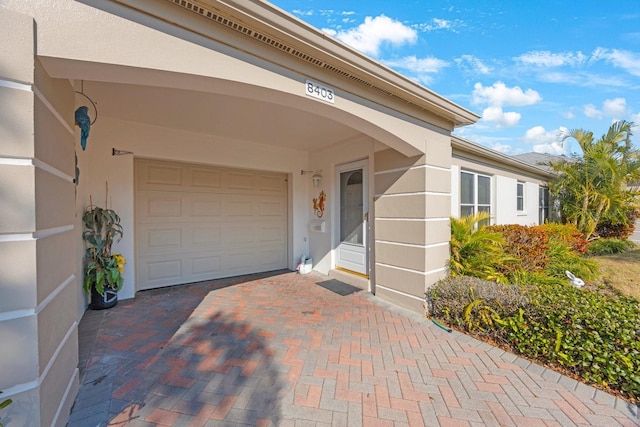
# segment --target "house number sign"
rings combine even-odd
[[[323,85],[307,79],[305,85],[305,91],[306,95],[319,99],[323,101],[328,102],[333,104],[335,99],[334,90],[328,87]]]

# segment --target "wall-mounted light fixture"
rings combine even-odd
[[[301,170],[301,175],[305,175],[312,174],[312,178],[313,186],[317,188],[320,184],[322,180],[322,170],[312,171]]]

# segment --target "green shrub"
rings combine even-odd
[[[587,382],[608,386],[633,399],[640,398],[640,305],[632,299],[621,297],[610,297],[596,292],[565,285],[548,285],[538,284],[526,288],[530,304],[515,317],[507,319],[507,339],[519,352],[547,363],[560,365]]]
[[[587,242],[583,235],[572,225],[545,224],[544,226],[501,225],[488,227],[489,230],[500,233],[504,239],[503,249],[508,256],[518,261],[514,263],[503,263],[501,268],[510,283],[565,283],[567,270],[586,281],[590,281],[598,278],[598,265],[593,261],[585,258],[580,254],[584,253]]]
[[[547,234],[550,240],[560,239],[566,243],[576,252],[580,254],[586,253],[589,241],[585,237],[583,233],[579,231],[575,225],[571,224],[548,223],[532,227],[537,228],[545,231]]]
[[[514,284],[544,284],[555,285],[561,283],[566,282],[567,278],[565,276],[561,278],[552,276],[544,272],[535,272],[521,271],[517,271],[510,275],[511,282]]]
[[[588,254],[596,256],[601,255],[606,255],[620,253],[625,252],[636,247],[634,243],[628,240],[623,240],[615,238],[606,239],[604,238],[591,241],[587,247]]]
[[[549,248],[548,252],[549,262],[545,270],[545,274],[559,279],[563,279],[563,283],[566,282],[566,270],[572,272],[575,276],[587,281],[592,281],[598,278],[599,274],[598,264],[594,261],[584,257],[571,249],[563,240],[557,239],[552,239],[549,244]]]
[[[506,317],[526,306],[528,301],[521,288],[517,286],[507,285],[466,276],[458,276],[441,280],[430,288],[427,295],[431,314],[435,317],[462,328],[468,331],[475,331],[491,336],[494,340],[502,341],[503,330],[493,327],[502,322],[502,318]]]
[[[477,225],[490,217],[485,213],[480,213],[475,215],[458,218],[451,217],[451,235],[450,248],[451,252],[449,266],[450,274],[454,276],[465,275],[506,283],[506,278],[500,271],[505,263],[509,261],[502,248],[504,241],[500,234],[492,231],[486,227]]]
[[[599,237],[609,239],[613,238],[623,240],[627,239],[632,235],[635,230],[635,224],[637,219],[640,218],[640,210],[635,208],[629,208],[624,215],[624,220],[615,222],[607,221],[603,221],[597,225],[595,232]]]
[[[430,312],[434,317],[477,335],[489,338],[510,347],[515,351],[553,366],[561,366],[567,371],[584,379],[586,383],[597,384],[610,387],[632,400],[640,399],[640,304],[633,299],[603,294],[597,291],[576,288],[567,284],[550,283],[547,276],[541,273],[520,273],[524,283],[533,283],[520,286],[498,284],[467,277],[451,277],[435,284],[428,291],[427,298],[430,302]]]

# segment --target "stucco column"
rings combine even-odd
[[[421,156],[407,157],[392,149],[377,152],[375,156],[375,255],[375,292],[377,296],[416,312],[424,313],[424,295],[429,286],[445,276],[449,257],[451,189],[451,147],[449,135],[432,133],[427,141],[425,154]]]
[[[77,290],[74,229],[73,138],[73,120],[74,92],[68,81],[56,81],[48,77],[35,57],[35,26],[32,18],[0,8],[0,303],[0,391],[0,401],[10,397],[15,402],[0,412],[0,419],[8,425],[23,425],[36,426],[65,425],[78,385],[77,305],[76,296]]]

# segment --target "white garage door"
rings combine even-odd
[[[286,175],[254,171],[150,160],[135,159],[136,185],[136,219],[137,289],[145,289],[286,268],[287,264],[287,192]]]

